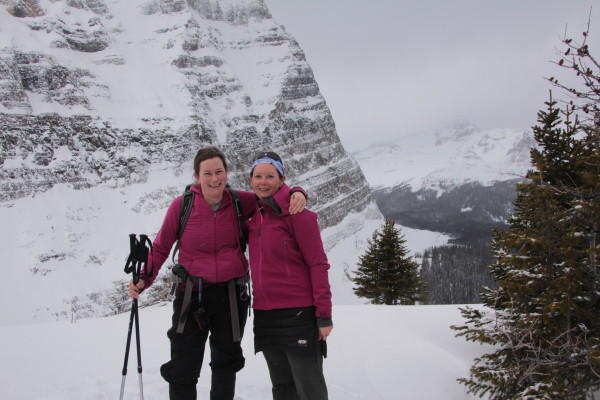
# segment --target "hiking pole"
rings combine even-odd
[[[125,354],[124,363],[122,373],[122,378],[120,394],[120,400],[123,400],[125,380],[127,373],[127,368],[132,332],[135,325],[136,332],[136,342],[138,370],[140,394],[140,399],[144,400],[143,391],[141,354],[139,322],[138,302],[136,297],[132,302]],[[145,246],[147,241],[151,245],[150,241],[146,235],[140,235],[140,241],[137,240],[135,234],[130,234],[130,253],[124,269],[125,273],[132,273],[132,278],[134,285],[138,284],[142,266],[147,263],[148,257],[148,248]]]

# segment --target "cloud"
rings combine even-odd
[[[567,2],[560,0],[544,0],[489,2],[474,0],[435,1],[359,0],[266,0],[276,21],[285,26],[303,48],[333,115],[342,141],[361,138],[367,132],[387,137],[407,134],[455,119],[467,119],[485,129],[499,127],[524,130],[536,123],[537,112],[547,99],[550,86],[544,78],[563,72],[550,61],[558,59],[556,50],[565,31],[577,40],[586,28],[593,0]],[[591,43],[600,43],[600,32],[592,25]]]

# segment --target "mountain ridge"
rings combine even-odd
[[[2,1],[12,13],[0,13],[0,71],[6,72],[0,80],[0,124],[3,139],[0,148],[0,218],[6,222],[0,230],[0,256],[6,261],[5,280],[0,282],[0,300],[8,305],[24,286],[36,296],[2,311],[4,323],[53,319],[91,294],[113,289],[127,279],[122,270],[130,232],[155,236],[169,203],[192,180],[191,161],[198,147],[216,145],[226,152],[231,170],[229,181],[236,190],[248,188],[247,169],[256,150],[276,150],[286,162],[289,183],[303,187],[309,192],[309,207],[318,213],[326,248],[331,254],[334,303],[349,304],[364,302],[355,297],[348,276],[381,220],[369,183],[379,192],[409,185],[408,203],[434,190],[437,197],[465,182],[476,182],[481,175],[486,183],[520,173],[525,151],[528,136],[507,130],[482,131],[467,123],[385,144],[349,154],[338,137],[334,120],[304,54],[295,39],[273,20],[261,0],[182,1],[22,0]],[[406,228],[414,252],[449,240],[429,225],[430,232]],[[460,214],[488,215],[474,205],[453,203]]]
[[[94,306],[90,295],[117,287],[126,279],[122,267],[129,233],[156,235],[168,204],[193,180],[192,159],[200,147],[216,146],[225,152],[230,167],[229,182],[235,189],[248,189],[248,169],[257,152],[267,150],[278,151],[286,165],[288,183],[303,187],[309,194],[309,207],[318,214],[321,229],[334,228],[349,218],[356,220],[334,236],[338,239],[350,237],[380,216],[360,167],[342,145],[331,114],[304,53],[295,39],[273,20],[263,0],[119,0],[2,0],[0,16],[0,117],[0,213],[2,220],[0,256],[5,260],[8,280],[0,283],[0,301],[9,305],[21,286],[36,295],[1,312],[9,314],[3,323],[57,318],[68,307]]]
[[[424,189],[443,190],[442,186],[453,186],[476,181],[488,185],[496,182],[523,179],[530,166],[529,150],[535,145],[531,131],[520,132],[509,129],[481,129],[467,121],[461,121],[440,129],[378,142],[364,149],[353,149],[352,153],[359,163],[373,190],[384,190],[408,184],[414,192]]]

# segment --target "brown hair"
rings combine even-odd
[[[199,174],[200,163],[203,161],[217,157],[218,157],[222,160],[225,170],[228,171],[228,167],[224,153],[218,149],[214,147],[208,147],[206,148],[201,148],[197,153],[194,159],[194,171],[196,175],[200,175]]]

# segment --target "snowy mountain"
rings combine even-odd
[[[336,132],[334,121],[299,45],[271,16],[263,0],[126,0],[0,0],[0,167],[0,256],[3,260],[0,288],[1,313],[0,326],[65,318],[73,308],[84,310],[105,291],[113,290],[128,279],[123,270],[131,232],[155,237],[169,202],[191,181],[191,162],[197,148],[215,144],[227,153],[231,167],[230,181],[235,188],[247,189],[247,167],[256,150],[270,148],[281,154],[289,168],[288,182],[304,187],[310,194],[310,208],[318,213],[332,269],[331,276],[335,304],[362,304],[364,300],[355,298],[349,277],[374,230],[381,227],[382,217],[367,181],[381,193],[410,185],[411,196],[424,188],[437,191],[462,182],[487,182],[523,174],[522,162],[530,145],[528,136],[507,130],[481,131],[467,124],[372,146],[352,155],[345,150]],[[448,235],[440,233],[437,225],[423,228],[406,224],[403,230],[411,253],[448,242]],[[109,302],[99,307],[96,300],[94,313],[111,313]],[[415,214],[410,201],[394,199],[393,205],[409,205],[407,212]],[[379,209],[388,211],[378,199]]]
[[[512,203],[516,194],[515,183],[523,180],[530,167],[530,149],[536,145],[531,131],[519,132],[508,129],[482,130],[467,122],[461,122],[440,130],[420,133],[393,141],[378,143],[353,153],[360,165],[373,189],[373,195],[381,212],[401,225],[443,232],[457,238],[470,238],[476,240],[488,237],[492,228],[502,226],[512,211]]]
[[[429,132],[421,132],[392,141],[379,142],[351,152],[359,163],[368,181],[374,190],[386,189],[402,186],[408,186],[414,191],[430,189],[443,191],[444,188],[453,187],[470,182],[478,182],[484,185],[490,185],[496,182],[509,181],[523,178],[530,165],[530,149],[535,145],[532,132],[518,132],[508,129],[482,130],[467,122],[463,121],[440,130]]]
[[[385,217],[394,219],[405,230],[409,227],[413,229],[440,232],[449,238],[448,243],[432,244],[422,255],[423,278],[428,282],[430,304],[448,304],[477,303],[483,286],[493,286],[494,282],[489,273],[488,267],[491,261],[488,244],[493,229],[504,229],[511,213],[516,193],[515,184],[523,180],[530,165],[530,149],[535,145],[532,132],[517,132],[507,129],[481,130],[466,121],[440,130],[420,133],[393,141],[378,143],[353,153],[373,188],[373,194],[379,209]]]
[[[292,36],[273,20],[263,0],[114,0],[0,0],[0,195],[0,256],[3,260],[0,296],[2,317],[0,325],[61,318],[73,307],[83,307],[106,290],[127,279],[123,271],[130,232],[155,237],[169,202],[192,180],[192,160],[198,148],[212,144],[226,152],[231,170],[229,181],[235,189],[247,189],[247,168],[258,150],[269,149],[279,152],[288,167],[288,183],[304,187],[310,194],[310,208],[318,213],[321,227],[335,230],[326,246],[343,239],[357,240],[354,236],[368,225],[369,235],[381,218],[359,165],[340,143],[332,117],[302,50]],[[11,302],[23,289],[32,294],[22,301]]]
[[[293,38],[274,21],[262,0],[174,1],[133,0],[107,2],[103,0],[4,0],[4,9],[0,16],[0,115],[4,138],[0,156],[0,200],[6,203],[46,191],[60,182],[77,189],[105,186],[117,188],[153,180],[155,173],[167,172],[178,179],[160,192],[140,194],[145,200],[143,212],[149,207],[160,207],[190,179],[190,162],[199,146],[216,145],[225,150],[233,170],[230,179],[234,186],[245,187],[247,166],[258,150],[269,148],[278,151],[287,163],[291,182],[304,186],[311,191],[311,207],[322,215],[321,223],[326,227],[340,222],[349,211],[362,211],[371,200],[368,185],[357,164],[345,151],[337,135],[332,117],[302,50]]]

